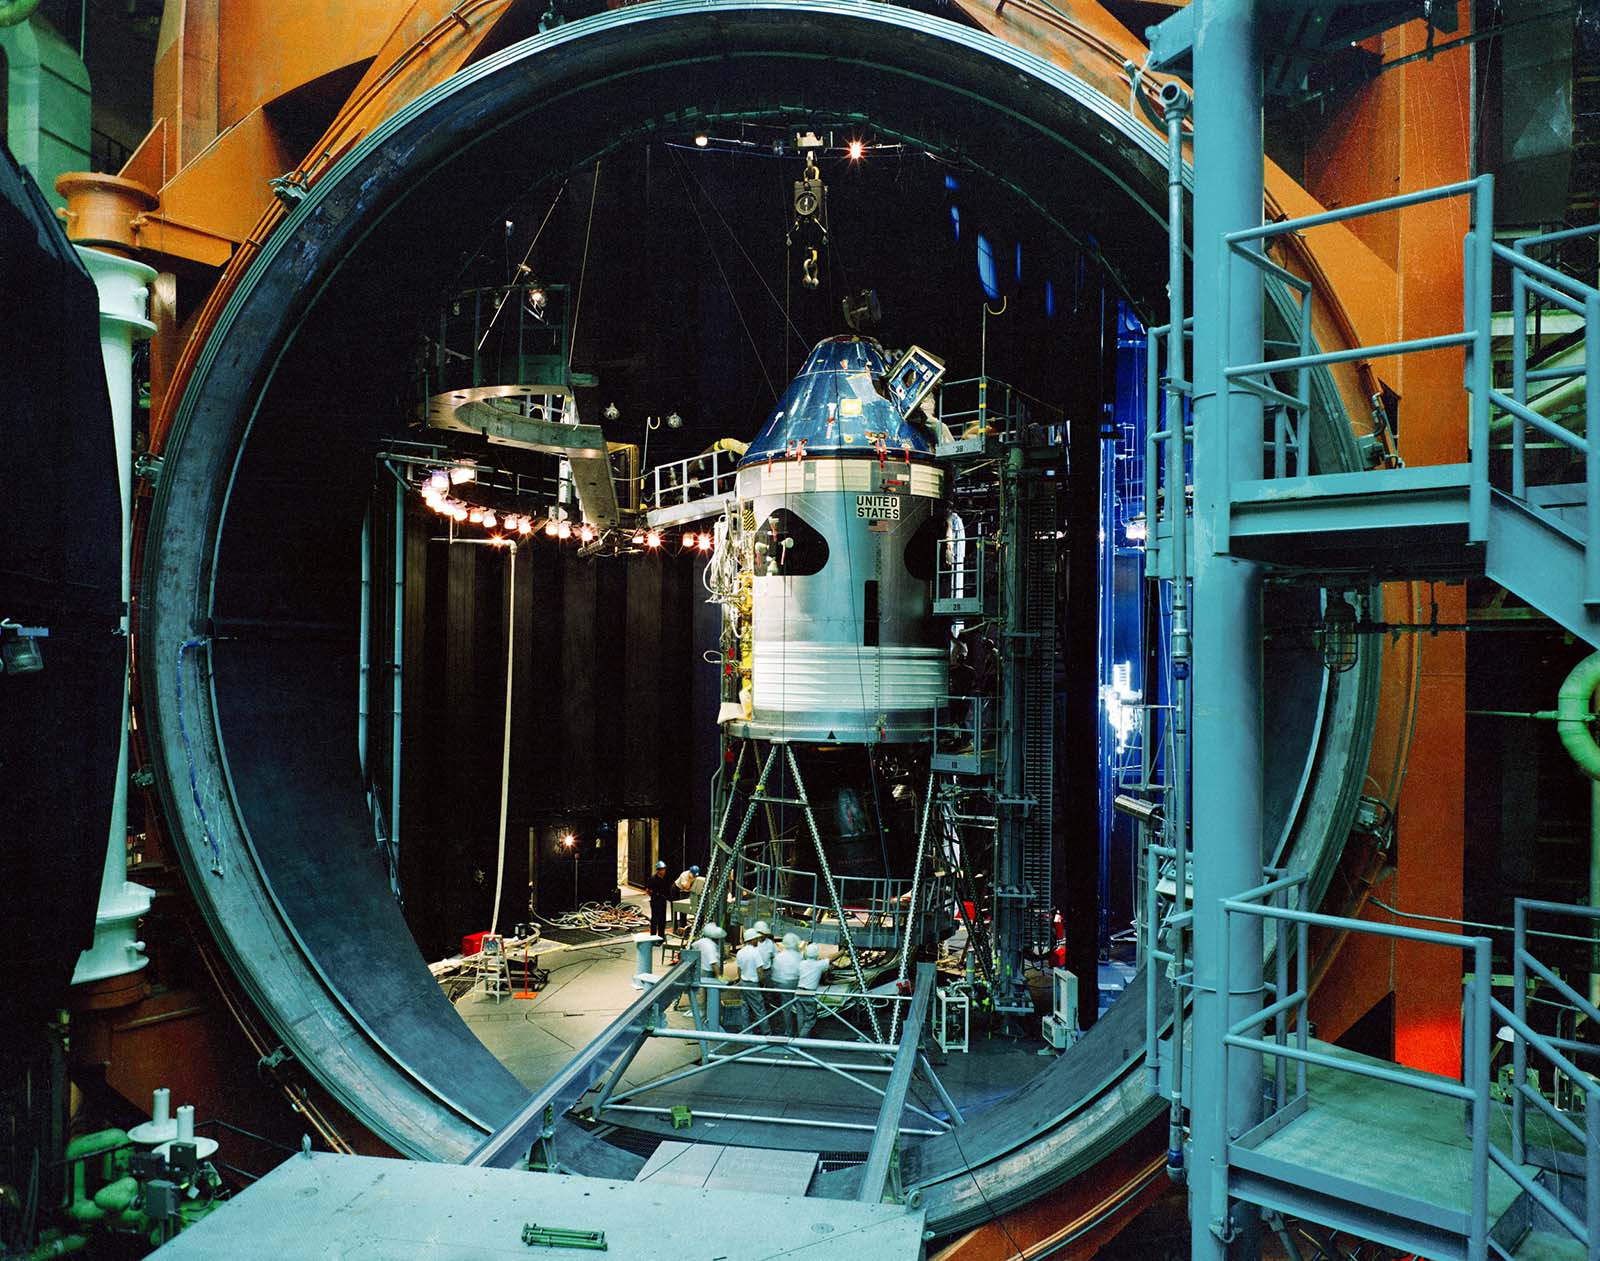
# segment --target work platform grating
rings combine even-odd
[[[565,1250],[531,1245],[522,1240],[525,1225],[605,1234],[606,1254],[620,1258],[672,1257],[680,1261],[755,1260],[800,1255],[808,1261],[916,1261],[923,1256],[924,1212],[901,1207],[676,1185],[659,1180],[643,1183],[313,1152],[294,1156],[156,1253],[164,1259],[270,1261],[298,1257],[359,1257],[366,1261],[473,1261],[569,1254]]]
[[[1307,1072],[1308,1104],[1295,1117],[1271,1122],[1229,1144],[1230,1192],[1234,1197],[1293,1216],[1302,1217],[1439,1261],[1468,1258],[1464,1227],[1471,1208],[1471,1146],[1462,1102],[1410,1087],[1312,1065]],[[1490,1233],[1505,1240],[1505,1255],[1520,1261],[1585,1257],[1584,1248],[1568,1236],[1547,1230]],[[1494,1224],[1521,1207],[1522,1193],[1511,1178],[1491,1164],[1488,1178],[1487,1219]],[[1505,1151],[1511,1147],[1508,1109],[1495,1104],[1490,1117],[1491,1140]],[[1398,1068],[1321,1043],[1315,1049],[1354,1062]],[[1532,1166],[1523,1166],[1531,1177],[1539,1172]]]

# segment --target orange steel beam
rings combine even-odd
[[[288,175],[293,184],[308,188],[366,133],[411,100],[466,65],[511,6],[511,0],[416,0],[384,41],[352,93],[319,140]],[[272,197],[259,195],[253,204],[263,207],[252,227],[239,242],[218,282],[209,295],[176,362],[169,387],[160,398],[152,397],[151,450],[161,450],[179,399],[206,340],[231,293],[255,257],[260,245],[287,215],[287,208]]]
[[[1468,174],[1470,51],[1456,49],[1385,74],[1369,84],[1331,124],[1309,160],[1310,185],[1324,200],[1344,204],[1464,179]],[[1464,867],[1465,660],[1463,634],[1408,635],[1415,701],[1414,728],[1396,765],[1409,768],[1399,800],[1395,869],[1378,896],[1403,910],[1453,920],[1462,916]],[[1324,1036],[1335,1036],[1390,991],[1394,994],[1395,1058],[1411,1066],[1448,1075],[1460,1072],[1460,954],[1410,943],[1390,943],[1344,954],[1312,1011]],[[1413,337],[1460,328],[1466,202],[1458,200],[1415,207],[1391,216],[1357,221],[1356,228],[1381,257],[1406,267],[1398,336]],[[1402,452],[1411,464],[1458,462],[1466,459],[1461,350],[1391,360],[1384,373],[1401,396]],[[1407,621],[1465,622],[1465,588],[1422,589],[1405,606]],[[1386,62],[1422,49],[1427,36],[1420,22],[1382,36],[1380,52]],[[1396,917],[1373,905],[1367,917],[1393,923]]]

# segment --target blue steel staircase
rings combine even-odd
[[[1590,435],[1600,433],[1600,398],[1586,385],[1600,373],[1600,290],[1534,258],[1541,247],[1570,237],[1600,233],[1600,225],[1503,244],[1493,240],[1492,176],[1230,234],[1219,292],[1228,294],[1230,268],[1244,262],[1283,282],[1300,302],[1298,353],[1248,364],[1223,364],[1221,374],[1231,385],[1220,422],[1228,433],[1230,403],[1241,391],[1259,395],[1275,423],[1265,478],[1233,481],[1211,524],[1219,551],[1263,563],[1275,571],[1338,582],[1489,577],[1584,640],[1600,647],[1600,458],[1591,458]],[[1313,287],[1266,257],[1267,242],[1335,222],[1457,196],[1471,199],[1471,229],[1467,236],[1462,332],[1318,354],[1309,341]],[[1312,371],[1335,364],[1457,347],[1465,347],[1469,462],[1328,474],[1309,474],[1299,454],[1308,449]],[[1583,321],[1582,358],[1569,354],[1563,366],[1543,367],[1529,361],[1527,312],[1530,299],[1570,313]],[[1492,283],[1498,268],[1508,274],[1513,302],[1510,393],[1495,388],[1492,373]],[[1586,387],[1581,427],[1571,427],[1529,406],[1529,385],[1559,379]],[[1530,482],[1529,464],[1543,474],[1567,481]],[[1497,427],[1510,441],[1494,447],[1490,436]]]
[[[1220,323],[1226,328],[1232,268],[1243,262],[1280,282],[1299,304],[1297,341],[1273,344],[1279,356],[1239,365],[1222,349],[1217,373],[1227,384],[1218,410],[1223,470],[1235,468],[1227,443],[1254,440],[1238,410],[1244,394],[1260,397],[1270,429],[1261,478],[1233,478],[1214,502],[1200,503],[1215,552],[1258,562],[1281,576],[1335,586],[1487,576],[1592,645],[1600,646],[1600,448],[1600,399],[1587,386],[1600,372],[1600,291],[1533,256],[1552,241],[1600,234],[1600,225],[1502,245],[1493,240],[1493,177],[1227,234],[1218,283]],[[1527,950],[1528,913],[1566,915],[1593,932],[1600,910],[1517,901],[1511,1007],[1495,1000],[1490,939],[1319,915],[1289,901],[1303,892],[1303,876],[1283,877],[1221,903],[1221,976],[1241,985],[1229,966],[1230,919],[1248,916],[1278,936],[1277,977],[1263,988],[1260,1009],[1221,1031],[1219,1090],[1193,1108],[1211,1108],[1226,1139],[1223,1170],[1208,1185],[1213,1231],[1226,1230],[1230,1200],[1306,1218],[1439,1261],[1579,1257],[1600,1261],[1600,1079],[1584,1059],[1595,1047],[1542,1034],[1528,1022],[1529,982],[1542,985],[1572,1011],[1600,1024],[1600,1009]],[[1267,258],[1268,242],[1335,222],[1450,197],[1470,198],[1461,332],[1347,350],[1317,353],[1310,342],[1313,285]],[[1446,1079],[1340,1052],[1308,1038],[1307,931],[1314,928],[1415,941],[1469,955],[1461,1076]],[[1469,459],[1466,463],[1324,474],[1309,469],[1312,372],[1334,364],[1463,347]],[[1230,1056],[1262,1056],[1265,1118],[1246,1133],[1228,1133]],[[1529,358],[1529,300],[1576,316],[1583,342],[1550,359]],[[1492,361],[1492,281],[1503,268],[1512,301],[1509,382],[1496,389]],[[1147,505],[1152,560],[1160,573],[1178,502]],[[1573,419],[1529,393],[1539,382],[1561,382],[1565,399],[1583,393],[1582,413]],[[1509,1041],[1513,1051],[1504,1104],[1492,1098],[1491,1049]],[[1151,440],[1173,441],[1177,418]]]

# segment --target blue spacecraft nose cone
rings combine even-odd
[[[934,440],[921,424],[905,416],[894,398],[889,379],[893,365],[882,345],[870,338],[845,334],[820,341],[785,391],[740,463],[740,467],[779,458],[811,458],[821,456],[884,456],[897,460],[933,460]]]

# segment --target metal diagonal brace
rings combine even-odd
[[[935,772],[930,770],[925,796],[914,869],[906,912],[906,925],[897,975],[897,993],[903,993],[911,960],[921,881],[927,849],[929,823],[932,810],[935,785]],[[901,1007],[897,1002],[892,1012],[889,1040],[893,1042],[898,1040]]]
[[[564,1114],[591,1088],[617,1059],[632,1052],[648,1033],[652,1020],[688,988],[699,962],[697,954],[685,958],[625,1010],[519,1109],[517,1113],[463,1160],[465,1166],[510,1168],[525,1156],[543,1131],[545,1108],[553,1108],[556,1116]]]
[[[885,1093],[871,1147],[865,1164],[858,1198],[860,1202],[874,1204],[882,1203],[889,1179],[891,1159],[899,1132],[901,1117],[917,1058],[923,1026],[926,1022],[936,971],[934,964],[920,963],[917,968],[916,988]]]
[[[820,871],[827,887],[832,908],[839,921],[840,939],[849,955],[856,980],[876,1039],[882,1041],[883,1035],[876,1011],[867,992],[867,986],[849,929],[848,924],[803,781],[791,745],[785,744],[784,749],[788,765],[792,774],[807,826],[815,848]]]

